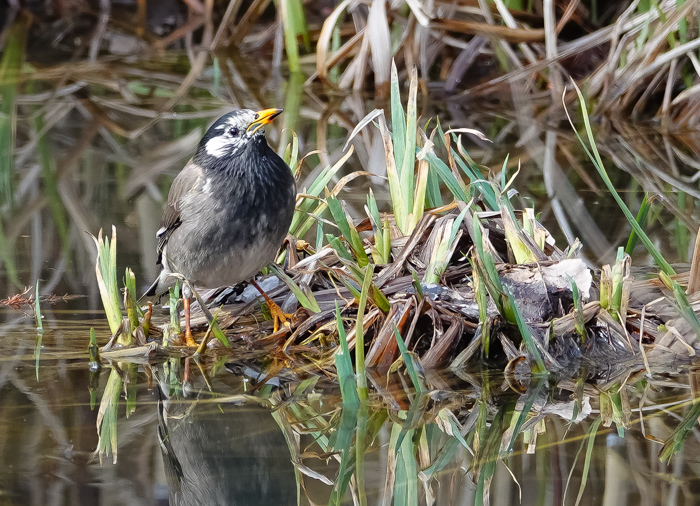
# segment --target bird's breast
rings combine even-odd
[[[237,283],[249,279],[272,260],[288,231],[293,214],[296,190],[290,169],[283,164],[282,170],[273,170],[243,173],[226,178],[216,174],[208,175],[200,191],[189,195],[182,202],[181,215],[182,223],[169,243],[169,252],[184,275],[192,281],[211,287]]]

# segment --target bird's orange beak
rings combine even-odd
[[[247,129],[247,132],[251,135],[261,128],[265,125],[269,123],[276,117],[284,111],[281,109],[276,109],[267,109],[256,112],[256,119],[251,123]]]

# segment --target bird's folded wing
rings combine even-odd
[[[158,256],[157,263],[162,265],[162,253],[172,232],[179,227],[182,222],[180,213],[182,200],[185,195],[191,192],[201,191],[204,184],[205,180],[202,168],[197,164],[190,160],[180,173],[176,177],[173,182],[170,189],[166,206],[160,223],[160,227],[156,235],[158,242],[157,248]]]

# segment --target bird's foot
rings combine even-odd
[[[291,325],[290,320],[293,315],[291,314],[284,313],[280,307],[273,301],[269,300],[267,303],[273,320],[273,332],[277,332],[280,327],[280,323],[288,329],[291,329]]]
[[[192,347],[197,348],[198,344],[194,340],[192,336],[191,330],[190,315],[190,310],[191,300],[189,296],[184,296],[184,303],[185,329],[185,343],[187,347]]]
[[[185,333],[185,345],[188,347],[192,347],[196,348],[199,346],[193,338],[190,329],[188,328]]]

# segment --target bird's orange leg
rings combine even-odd
[[[293,316],[290,314],[284,313],[281,309],[265,292],[254,279],[250,282],[260,293],[264,298],[269,308],[273,321],[273,331],[277,332],[279,328],[279,323],[281,323],[289,329],[291,326],[289,320]]]
[[[198,347],[197,343],[193,339],[191,331],[190,314],[190,305],[191,299],[188,297],[184,297],[184,305],[185,327],[185,335],[186,345],[189,347]]]

